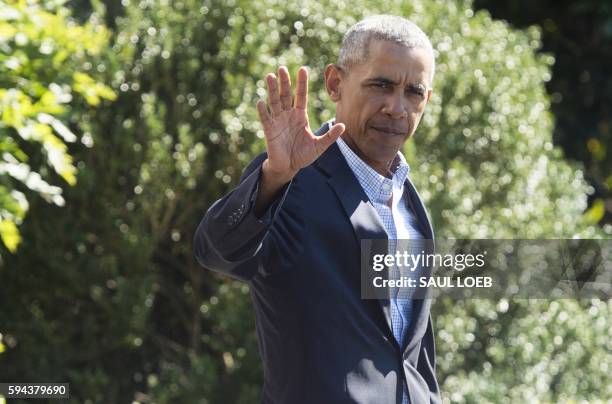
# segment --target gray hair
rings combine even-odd
[[[374,15],[366,18],[353,25],[344,36],[339,54],[338,65],[342,68],[347,71],[353,66],[367,61],[369,45],[372,39],[389,41],[398,44],[411,48],[419,47],[429,51],[431,55],[432,66],[429,86],[432,86],[435,67],[435,59],[432,45],[426,34],[414,23],[402,17],[389,15]]]

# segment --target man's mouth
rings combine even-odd
[[[397,128],[381,126],[376,126],[370,125],[370,128],[387,136],[405,136],[408,130],[404,130]]]

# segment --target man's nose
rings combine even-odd
[[[401,92],[394,91],[393,94],[390,94],[385,101],[383,112],[393,119],[400,119],[408,117],[408,106],[404,96]]]

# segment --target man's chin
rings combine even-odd
[[[367,159],[371,162],[377,162],[383,165],[393,160],[396,156],[398,152],[401,148],[401,146],[382,146],[379,144],[375,146],[371,145],[367,150]]]

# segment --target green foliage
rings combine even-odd
[[[28,208],[28,199],[23,191],[24,187],[57,205],[63,206],[62,189],[46,181],[52,177],[46,174],[48,166],[69,185],[76,185],[76,169],[66,143],[76,141],[77,137],[66,125],[65,119],[72,112],[73,96],[82,96],[89,105],[98,105],[102,98],[113,99],[114,95],[110,88],[92,78],[87,72],[86,59],[98,54],[107,44],[108,34],[102,27],[89,24],[81,26],[70,21],[66,10],[49,4],[45,7],[37,2],[11,1],[0,3],[0,239],[9,250],[15,252],[21,238],[17,226],[22,222]],[[38,162],[41,151],[45,162]]]
[[[288,4],[274,0],[183,1],[179,2],[156,1],[128,2],[116,22],[110,48],[95,66],[118,98],[104,109],[83,109],[69,121],[89,139],[71,149],[79,185],[66,189],[64,210],[35,199],[23,226],[23,247],[0,268],[1,283],[12,287],[0,297],[0,306],[13,309],[0,312],[4,351],[0,353],[0,380],[71,380],[72,402],[257,402],[260,392],[261,368],[247,286],[203,271],[192,258],[191,239],[197,225],[208,206],[236,183],[244,166],[264,147],[254,105],[264,93],[263,76],[283,64],[293,73],[301,63],[310,66],[310,121],[314,128],[334,114],[322,84],[323,68],[335,59],[343,33],[365,15],[383,12],[408,16],[430,34],[438,55],[434,95],[414,139],[405,147],[412,175],[428,204],[439,237],[603,237],[582,220],[587,188],[579,170],[565,163],[551,142],[552,119],[542,83],[549,78],[550,56],[533,56],[540,43],[537,30],[518,31],[471,10],[469,2],[391,1],[363,1],[359,7],[344,1],[306,1]],[[439,301],[434,308],[440,381],[446,402],[606,400],[612,394],[605,381],[610,362],[605,339],[611,304],[597,301]],[[69,82],[75,89],[89,80]]]
[[[549,111],[550,104],[543,85],[550,77],[549,67],[554,61],[550,55],[533,55],[540,45],[540,34],[534,27],[524,32],[510,30],[504,22],[492,21],[486,12],[474,14],[470,12],[443,14],[424,23],[439,53],[434,96],[414,144],[417,171],[424,174],[414,176],[433,215],[439,235],[470,238],[594,237],[597,229],[586,227],[581,216],[586,208],[587,187],[582,172],[563,162],[561,151],[553,146],[551,134],[553,121]]]
[[[438,302],[435,309],[439,372],[443,377],[443,389],[449,401],[470,403],[491,402],[576,402],[582,400],[592,403],[607,403],[612,395],[612,389],[607,381],[611,362],[609,352],[609,326],[611,306],[609,302],[597,300],[587,301],[575,301],[566,299],[553,301],[537,300],[510,301],[503,299],[499,301],[481,300],[463,301],[459,302],[447,300]]]
[[[502,18],[519,28],[536,24],[542,27],[542,51],[554,53],[556,59],[551,80],[547,84],[548,93],[552,96],[551,110],[556,117],[553,137],[568,158],[577,160],[584,164],[585,176],[594,189],[589,198],[590,206],[589,219],[601,225],[612,224],[612,153],[610,149],[612,142],[612,112],[609,107],[612,100],[612,88],[609,84],[609,75],[606,64],[601,62],[612,58],[612,2],[585,0],[570,2],[560,7],[558,1],[546,0],[535,2],[528,0],[508,2],[477,0],[475,4],[477,8],[487,8],[497,18]]]

